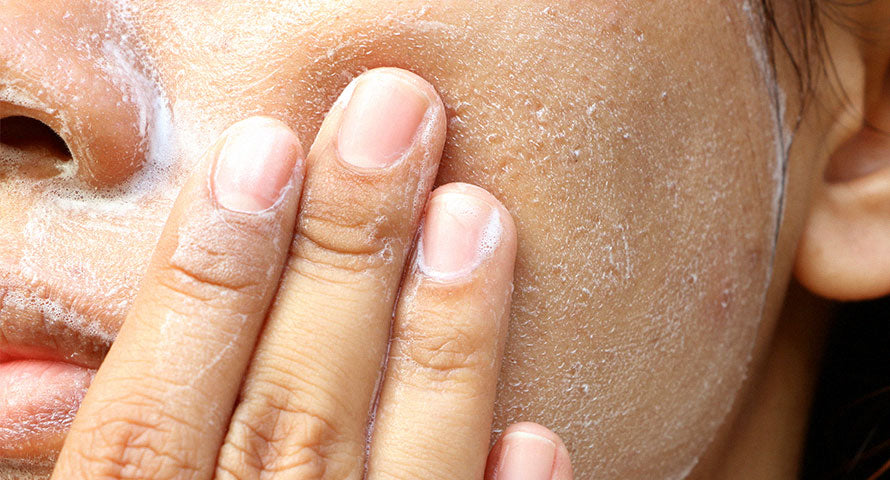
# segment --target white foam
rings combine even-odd
[[[2,304],[6,307],[31,312],[36,312],[42,316],[47,327],[60,327],[80,334],[84,337],[96,339],[110,345],[116,336],[97,321],[89,319],[75,310],[66,307],[60,302],[28,292],[13,289],[6,292],[2,299]]]
[[[147,49],[139,42],[131,9],[126,2],[111,2],[112,9],[107,16],[103,31],[95,31],[89,40],[78,43],[78,52],[98,70],[95,74],[109,81],[122,95],[118,103],[121,108],[133,108],[136,113],[133,126],[138,135],[135,147],[145,155],[144,162],[128,181],[111,188],[98,190],[83,184],[77,178],[79,165],[97,161],[87,149],[72,148],[73,161],[56,164],[59,172],[55,177],[28,182],[6,181],[6,185],[28,191],[22,192],[32,198],[40,194],[45,200],[44,207],[94,212],[123,216],[131,214],[136,206],[150,193],[171,194],[170,189],[160,187],[172,181],[177,150],[171,107]],[[48,114],[56,120],[60,136],[70,142],[77,122],[76,114],[69,115],[49,105],[32,92],[25,91],[16,79],[4,77],[0,83],[0,101],[31,110]],[[52,72],[43,74],[48,78],[39,79],[41,92],[54,91],[65,94],[60,98],[80,99],[79,90],[85,88],[74,78],[53,76]],[[16,167],[21,160],[4,148],[0,153],[0,168]],[[31,71],[25,58],[15,66],[18,70]],[[40,208],[42,216],[47,208]]]
[[[0,102],[8,103],[13,105],[17,105],[26,109],[42,112],[52,115],[56,113],[56,110],[52,108],[36,96],[28,92],[24,89],[17,87],[15,83],[10,82],[5,84],[0,84]]]

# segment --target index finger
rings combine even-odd
[[[259,330],[277,286],[293,232],[303,173],[302,151],[294,133],[278,121],[256,117],[232,126],[209,152],[198,172],[189,180],[177,200],[125,324],[91,385],[64,445],[52,479],[139,478],[204,479],[213,475],[216,455],[230,417],[240,383]]]

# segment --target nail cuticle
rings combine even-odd
[[[417,149],[431,123],[431,101],[425,93],[415,85],[391,73],[377,73],[358,79],[344,95],[349,98],[337,100],[343,104],[342,115],[336,137],[337,157],[353,170],[364,173],[384,172],[399,165]]]
[[[276,209],[294,188],[301,177],[303,161],[298,142],[292,133],[275,120],[263,118],[252,118],[235,125],[226,133],[222,144],[217,147],[210,184],[212,195],[218,207],[230,211],[249,214],[258,214]]]
[[[457,282],[470,278],[474,272],[492,256],[502,241],[504,226],[499,209],[490,203],[473,195],[459,192],[448,192],[435,195],[431,198],[427,215],[421,227],[416,256],[416,262],[421,273],[433,280],[443,283]]]

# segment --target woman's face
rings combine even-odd
[[[727,418],[752,358],[766,338],[792,261],[783,246],[796,232],[778,234],[789,137],[783,119],[785,95],[794,96],[794,78],[773,74],[756,4],[724,0],[624,1],[281,1],[0,0],[0,117],[33,117],[53,127],[67,142],[74,159],[42,138],[20,135],[21,120],[4,120],[0,159],[0,349],[66,357],[82,366],[97,367],[120,325],[182,179],[214,137],[233,122],[255,114],[273,115],[294,126],[307,146],[336,96],[357,73],[378,66],[398,66],[419,73],[439,89],[449,112],[448,140],[438,182],[471,181],[493,192],[516,216],[520,244],[510,336],[500,383],[496,427],[520,420],[537,420],[561,434],[572,451],[578,478],[677,478],[690,471]],[[9,379],[0,375],[0,390],[13,400],[0,413],[0,469],[32,468],[26,459],[50,459],[80,386],[75,378]]]

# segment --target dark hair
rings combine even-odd
[[[890,343],[890,323],[887,313],[890,309],[890,298],[879,300],[841,305],[829,331],[813,405],[802,467],[802,478],[809,480],[848,479],[874,479],[890,477],[890,364],[887,360],[887,347]]]
[[[821,57],[823,32],[818,13],[818,0],[791,0],[795,7],[792,11],[791,18],[778,18],[775,6],[776,0],[761,0],[758,5],[763,23],[762,30],[769,62],[774,78],[779,78],[779,65],[788,65],[793,71],[797,84],[795,102],[797,106],[796,112],[786,112],[785,99],[777,85],[770,85],[770,93],[778,123],[783,125],[790,120],[792,133],[798,129],[809,100],[815,97],[812,94],[815,83],[816,73],[822,71],[819,67],[822,63],[813,60]],[[779,129],[779,143],[782,147],[781,183],[785,183],[788,171],[790,147],[794,137],[786,138],[786,129]],[[785,209],[785,190],[782,188],[779,200],[779,212]],[[775,231],[778,236],[782,219],[779,215]],[[789,113],[793,114],[793,118],[786,118]]]
[[[813,88],[815,75],[824,63],[818,60],[823,53],[823,30],[818,13],[820,5],[817,0],[799,0],[794,2],[793,18],[781,19],[777,16],[775,5],[776,0],[760,0],[760,6],[765,25],[764,34],[773,69],[777,66],[776,57],[783,54],[794,71],[798,84],[797,90],[803,98],[809,98]]]

